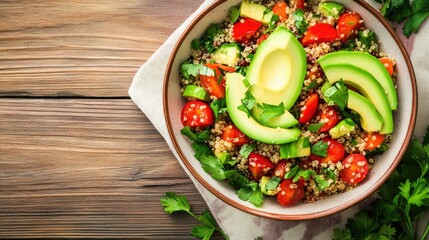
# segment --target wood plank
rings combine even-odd
[[[187,195],[195,213],[207,208],[203,200],[168,148],[163,139],[139,109],[129,100],[33,99],[16,99],[0,98],[0,238],[10,238],[107,237],[158,239],[189,239],[190,228],[196,224],[195,220],[184,214],[173,216],[164,213],[159,201],[166,191]]]
[[[204,0],[171,0],[167,1],[149,0],[131,0],[127,1],[107,0],[58,0],[54,1],[34,0],[25,0],[21,1],[0,1],[0,87],[0,96],[128,96],[127,91],[133,76],[137,70],[184,20],[201,4]]]

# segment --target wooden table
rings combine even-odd
[[[125,1],[109,0],[57,0],[53,1],[37,0],[9,0],[0,2],[0,237],[9,238],[107,237],[159,239],[189,239],[190,228],[198,222],[184,214],[170,216],[163,211],[159,201],[167,190],[186,195],[196,213],[208,208],[191,181],[182,169],[162,138],[145,116],[130,99],[127,92],[136,71],[183,21],[201,4],[204,0],[129,0]]]

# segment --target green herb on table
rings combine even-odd
[[[335,229],[333,239],[412,239],[427,239],[429,231],[429,222],[426,223],[426,227],[421,237],[417,236],[415,225],[421,215],[429,210],[429,126],[422,143],[415,139],[410,144],[401,162],[391,176],[382,186],[379,190],[379,198],[372,202],[369,208],[360,211],[352,219],[348,219],[345,229]]]
[[[201,224],[193,227],[191,231],[191,235],[200,239],[209,240],[215,231],[221,233],[224,239],[228,239],[225,233],[218,227],[216,222],[211,213],[207,210],[203,211],[201,215],[197,216],[191,212],[190,206],[186,197],[184,196],[177,195],[171,192],[166,192],[166,196],[160,199],[161,204],[164,208],[164,211],[171,215],[174,212],[186,212],[193,217],[198,220]]]
[[[377,2],[382,4],[380,12],[387,20],[394,22],[400,23],[404,20],[403,31],[404,35],[408,37],[413,33],[417,33],[420,28],[422,24],[429,16],[429,0],[416,0],[412,1],[408,0],[374,0]]]

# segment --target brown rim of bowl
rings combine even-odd
[[[229,205],[248,213],[258,216],[276,220],[305,220],[323,217],[337,213],[351,207],[369,196],[377,190],[389,177],[399,163],[406,150],[407,147],[412,138],[415,125],[417,110],[417,89],[415,76],[412,64],[408,54],[400,39],[389,24],[378,11],[362,0],[354,0],[360,5],[368,11],[380,21],[387,30],[398,46],[405,59],[411,80],[413,96],[412,103],[413,108],[411,114],[408,129],[405,139],[395,159],[390,167],[387,171],[376,184],[370,187],[368,191],[364,194],[339,206],[321,212],[297,215],[289,215],[270,213],[266,212],[261,209],[256,209],[248,207],[232,200],[217,190],[207,182],[204,178],[197,174],[196,170],[192,166],[178,145],[176,137],[174,135],[168,110],[167,93],[168,82],[172,64],[180,46],[193,27],[209,12],[227,0],[218,0],[206,7],[191,23],[182,34],[174,47],[168,62],[163,84],[163,109],[166,123],[169,135],[176,150],[182,161],[195,178],[207,189],[213,194]]]

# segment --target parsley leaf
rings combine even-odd
[[[202,168],[215,179],[218,180],[223,180],[227,177],[225,177],[225,173],[223,165],[220,161],[219,159],[214,156],[202,156],[201,161]]]
[[[195,142],[193,142],[191,146],[194,152],[194,155],[197,160],[201,161],[201,159],[204,155],[205,156],[213,155],[212,151],[209,145],[205,143]]]
[[[320,129],[325,123],[312,123],[314,124],[309,124],[307,127],[308,130],[313,133],[316,132],[318,132]]]
[[[321,141],[317,141],[311,148],[311,153],[312,153],[318,156],[325,157],[327,156],[328,143]]]
[[[313,170],[309,169],[304,170],[306,169],[299,169],[299,170],[295,176],[294,175],[293,182],[297,182],[301,177],[305,180],[308,180],[311,176],[316,174],[317,173]]]
[[[308,24],[305,20],[304,11],[301,9],[297,9],[293,14],[293,16],[295,20],[295,25],[299,34],[301,35],[305,33],[307,30]]]
[[[187,197],[177,195],[171,192],[166,192],[166,197],[162,198],[161,199],[160,201],[162,206],[164,207],[164,211],[170,214],[174,212],[181,211],[190,212],[190,206],[186,198]]]
[[[251,202],[253,204],[257,207],[263,206],[262,205],[263,201],[263,197],[262,193],[259,188],[259,184],[257,182],[253,182],[253,181],[243,186],[245,187],[240,188],[237,192],[238,197],[242,200]]]
[[[329,104],[327,105],[332,105],[336,104],[340,109],[340,110],[344,110],[347,105],[348,95],[348,88],[347,88],[342,80],[340,80],[330,87],[323,92],[325,101]]]
[[[241,174],[236,170],[229,170],[225,172],[225,176],[228,181],[235,189],[239,189],[249,183],[249,179]]]
[[[277,21],[279,21],[280,17],[277,15],[273,14],[271,18],[267,28],[265,32],[265,33],[272,32],[277,26]]]
[[[231,7],[229,12],[229,16],[231,21],[231,23],[235,23],[238,19],[240,14],[239,8],[235,6],[233,7]]]
[[[218,118],[219,113],[222,113],[227,111],[226,101],[225,98],[221,98],[221,99],[214,100],[210,105],[211,109],[212,109],[216,119]]]
[[[185,79],[189,80],[191,75],[192,76],[197,77],[199,74],[209,76],[214,76],[215,74],[213,70],[201,64],[197,64],[185,63],[181,65],[181,69],[180,71],[182,75]]]
[[[203,38],[202,37],[201,42],[207,51],[207,52],[211,53],[215,51],[215,48],[213,44],[214,40],[213,41],[214,37],[222,32],[221,28],[219,24],[211,24],[206,31]]]
[[[261,117],[262,122],[266,122],[270,121],[273,117],[279,116],[285,113],[285,110],[283,102],[281,102],[278,106],[264,103],[260,104],[258,102],[257,107],[260,108],[262,110],[261,114],[260,118]]]
[[[244,144],[241,148],[239,152],[239,154],[243,156],[243,158],[247,159],[250,153],[254,150],[256,146],[254,145]]]
[[[181,133],[185,136],[189,138],[190,140],[198,142],[203,142],[209,139],[210,135],[210,131],[211,130],[207,129],[201,132],[193,132],[189,126],[185,126],[185,127],[181,129]]]
[[[201,46],[201,42],[199,40],[195,39],[193,41],[192,39],[191,45],[191,49],[196,50],[200,48]]]
[[[274,176],[270,178],[266,184],[265,187],[267,191],[271,191],[275,190],[278,186],[281,180],[279,177],[275,176]]]
[[[256,102],[256,98],[252,95],[250,91],[252,87],[249,87],[247,91],[245,93],[245,98],[241,99],[242,104],[239,107],[238,105],[238,109],[246,113],[249,118],[251,117],[251,111],[254,106],[255,106]]]
[[[207,210],[203,211],[201,215],[197,216],[191,212],[189,204],[186,197],[177,195],[171,192],[165,192],[166,196],[160,199],[161,204],[164,208],[164,211],[170,214],[174,212],[182,211],[186,212],[193,217],[198,220],[201,224],[193,227],[191,231],[191,235],[198,238],[202,239],[209,240],[215,231],[221,233],[224,239],[228,240],[228,238],[224,232],[218,227],[216,222],[212,214]]]
[[[295,177],[299,170],[299,166],[297,165],[294,166],[294,167],[290,169],[290,171],[285,174],[284,178],[287,179]]]

